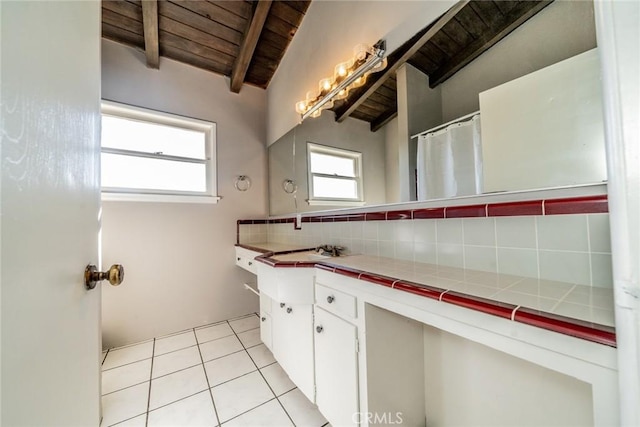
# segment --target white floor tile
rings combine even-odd
[[[117,349],[110,350],[107,355],[105,360],[102,366],[102,370],[105,370],[120,366],[152,357],[153,351],[153,341],[150,341]]]
[[[207,389],[207,381],[202,366],[196,366],[169,375],[152,380],[149,409],[152,410]]]
[[[129,364],[108,370],[102,372],[102,395],[109,393],[134,385],[149,381],[151,373],[151,359],[147,359]]]
[[[275,397],[260,374],[257,371],[212,388],[213,397],[219,417],[221,422],[228,420],[262,404]]]
[[[206,342],[200,345],[200,349],[204,362],[214,359],[239,351],[243,350],[243,346],[235,335],[230,335],[230,336]]]
[[[145,414],[138,416],[122,422],[120,423],[115,424],[116,427],[146,427],[146,423],[147,417],[146,412]]]
[[[244,346],[247,348],[260,344],[262,342],[260,336],[260,329],[258,328],[243,332],[238,334],[238,337]]]
[[[251,316],[239,319],[229,321],[229,323],[235,332],[238,333],[254,329],[259,327],[259,319],[256,315],[251,315]]]
[[[187,331],[187,332],[176,334],[169,336],[156,339],[155,345],[154,356],[158,356],[169,352],[185,348],[196,345],[196,339],[193,331]]]
[[[202,363],[197,345],[183,349],[168,353],[155,357],[153,361],[153,378],[157,378],[183,369],[197,365]]]
[[[145,413],[147,409],[147,405],[149,386],[149,382],[138,385],[109,394],[102,396],[102,403],[103,415],[102,426],[106,427],[128,419]]]
[[[276,395],[279,396],[295,388],[295,384],[289,378],[286,373],[278,363],[274,363],[261,369],[263,375],[273,390]]]
[[[246,413],[223,424],[224,427],[278,427],[293,426],[289,418],[280,405],[277,400],[272,400]]]
[[[202,343],[234,334],[233,330],[231,328],[228,323],[224,322],[216,325],[200,328],[195,330],[198,342]]]
[[[203,392],[155,410],[149,413],[148,427],[164,426],[168,427],[183,426],[188,426],[193,427],[198,426],[213,426],[217,425],[217,421],[210,394],[207,390]]]
[[[243,351],[210,361],[204,364],[209,382],[212,387],[255,370],[256,368],[246,352]]]
[[[275,358],[269,349],[263,344],[252,347],[247,350],[249,354],[253,360],[259,368],[266,366],[275,362]]]
[[[326,424],[328,422],[319,411],[317,407],[309,401],[306,396],[297,388],[279,397],[280,401],[291,418],[297,426],[320,427]]]

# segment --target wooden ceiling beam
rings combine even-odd
[[[349,97],[344,105],[335,111],[336,115],[336,121],[341,122],[347,118],[352,113],[374,92],[391,76],[396,72],[399,67],[410,59],[416,52],[451,20],[452,20],[459,11],[466,6],[469,0],[460,0],[444,14],[419,37],[411,43],[404,45],[395,52],[401,53],[396,57],[392,58],[388,58],[387,68],[382,72],[377,75],[370,85],[363,86],[360,91],[356,92],[354,97]]]
[[[371,132],[375,132],[384,126],[392,120],[398,115],[397,107],[395,107],[385,112],[379,116],[371,122],[370,127]]]
[[[232,92],[239,93],[242,86],[249,66],[270,9],[272,4],[272,0],[261,0],[257,2],[254,14],[248,27],[240,47],[240,51],[232,68],[230,88]]]
[[[529,19],[553,2],[553,0],[543,0],[541,1],[525,1],[517,3],[514,7],[510,8],[501,21],[500,30],[484,35],[477,39],[460,52],[454,56],[441,67],[433,72],[429,74],[429,84],[432,89],[445,81],[471,62]]]
[[[147,67],[155,69],[159,69],[159,47],[158,24],[158,5],[157,0],[142,0],[142,11],[144,39]]]

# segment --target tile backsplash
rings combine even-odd
[[[293,218],[238,221],[238,242],[246,244],[265,242],[285,244],[311,248],[324,244],[345,246],[347,254],[362,254],[497,273],[507,274],[605,288],[613,288],[608,206],[606,194],[580,194],[585,188],[575,188],[576,193],[558,196],[558,191],[516,194],[503,197],[520,197],[520,200],[504,200],[501,195],[490,195],[472,200],[482,200],[483,204],[437,206],[438,201],[425,206],[414,204],[412,209],[368,212],[338,212],[302,217],[301,229],[294,229]]]
[[[585,214],[510,216],[434,219],[405,219],[388,221],[303,222],[301,230],[295,230],[292,223],[246,224],[239,225],[240,243],[255,243],[263,241],[313,247],[324,244],[345,246],[347,253],[372,255],[491,272],[502,273],[600,287],[612,287],[611,256],[608,213]]]

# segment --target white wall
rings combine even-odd
[[[126,272],[125,281],[119,288],[103,286],[103,347],[117,346],[256,311],[258,307],[257,297],[241,288],[242,283],[253,276],[234,265],[234,244],[236,240],[236,220],[240,218],[263,217],[267,212],[267,191],[266,154],[264,146],[266,94],[260,89],[245,85],[240,95],[229,92],[228,79],[162,57],[159,70],[148,69],[142,52],[108,41],[102,41],[102,97],[105,99],[217,122],[218,192],[223,198],[217,205],[114,202],[103,202],[103,266],[122,262]],[[239,192],[234,189],[234,178],[242,173],[250,176],[253,184],[248,192]]]
[[[319,80],[332,75],[334,65],[352,57],[354,46],[361,43],[373,44],[380,39],[386,39],[387,49],[390,53],[456,3],[450,0],[436,1],[365,1],[316,1],[312,2],[295,36],[268,87],[268,121],[267,138],[268,144],[272,144],[299,122],[299,117],[294,108],[296,102],[304,98],[307,91],[316,89]]]
[[[540,12],[442,84],[443,121],[446,122],[478,110],[479,106],[478,93],[494,87],[596,47],[595,29],[593,3],[589,1],[556,0]]]

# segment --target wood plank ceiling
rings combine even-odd
[[[153,52],[154,46],[160,56],[169,58],[232,78],[231,89],[238,93],[243,83],[263,88],[267,87],[290,42],[294,36],[310,4],[310,0],[284,1],[267,1],[221,0],[215,1],[191,0],[102,0],[102,37],[147,51],[147,66],[158,68],[158,62]],[[153,28],[157,34],[153,40]]]
[[[549,0],[537,1],[473,0],[458,2],[437,20],[426,27],[404,44],[389,55],[387,68],[381,72],[370,76],[366,84],[350,93],[347,99],[335,103],[333,108],[338,122],[349,116],[370,122],[372,131],[376,131],[397,115],[396,71],[405,61],[429,76],[430,87],[433,88],[445,81],[553,1]]]
[[[243,83],[266,88],[303,19],[311,0],[264,0],[256,1],[234,0],[102,0],[102,37],[145,50],[148,66],[157,68],[159,55],[231,77],[231,90],[239,92]],[[350,93],[347,99],[335,102],[333,109],[338,122],[350,117],[370,122],[372,132],[376,131],[397,115],[397,100],[396,71],[403,63],[409,63],[427,75],[432,88],[442,83],[554,0],[464,0],[457,3],[437,20],[427,26],[387,57],[388,64],[386,69],[369,77],[366,84]]]

